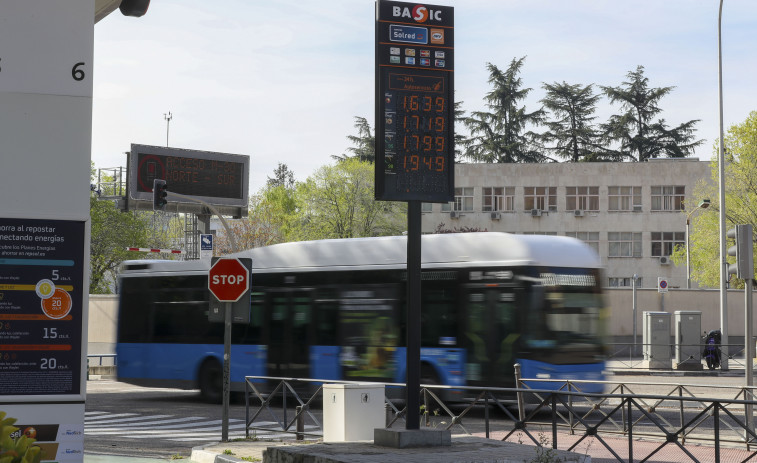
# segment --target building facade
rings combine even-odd
[[[638,163],[604,163],[486,164],[457,164],[455,172],[455,201],[443,204],[423,203],[422,231],[430,234],[439,228],[450,230],[469,228],[523,234],[538,234],[571,236],[583,240],[597,251],[605,267],[603,287],[631,287],[633,276],[637,276],[636,287],[657,288],[658,278],[665,278],[670,288],[686,288],[686,265],[675,266],[669,257],[676,245],[686,245],[686,211],[695,207],[694,186],[701,182],[711,182],[710,163],[696,159],[661,159]],[[712,210],[701,210],[696,213],[716,213]]]

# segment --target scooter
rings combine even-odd
[[[721,337],[722,335],[720,330],[713,330],[707,333],[703,339],[704,346],[705,346],[702,354],[705,359],[707,365],[710,370],[720,367],[721,354],[720,349]]]

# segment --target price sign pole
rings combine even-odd
[[[452,7],[379,0],[376,4],[376,120],[375,195],[377,200],[408,202],[407,285],[406,430],[419,430],[421,277],[421,202],[448,202],[454,200],[454,89],[453,82],[454,60],[454,11]]]

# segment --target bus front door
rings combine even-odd
[[[514,366],[516,347],[519,335],[515,302],[516,294],[512,288],[486,287],[469,287],[466,292],[466,308],[464,313],[466,357],[466,379],[468,384],[492,387],[506,387],[514,385]]]
[[[267,339],[268,350],[267,361],[267,375],[277,377],[310,378],[309,353],[311,334],[311,315],[312,291],[300,290],[273,292],[269,293],[266,313]]]

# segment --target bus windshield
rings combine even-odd
[[[556,275],[561,278],[555,279],[556,274],[550,273],[548,279],[542,274],[542,285],[533,285],[531,305],[527,318],[527,327],[524,339],[526,346],[532,349],[549,349],[557,347],[569,349],[602,345],[604,343],[603,312],[604,305],[602,295],[596,286],[589,285],[596,280],[593,274],[577,275],[574,270],[570,275]]]

